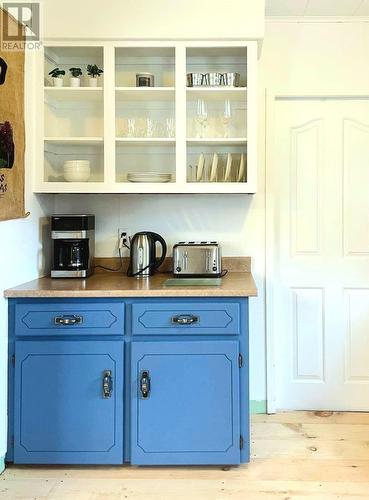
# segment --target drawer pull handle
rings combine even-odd
[[[103,392],[103,398],[106,399],[111,397],[112,393],[113,384],[112,383],[112,374],[111,370],[105,370],[103,373],[103,382],[102,386]]]
[[[199,322],[199,317],[194,315],[180,315],[172,317],[172,323],[181,325],[185,325],[194,324]]]
[[[140,390],[142,399],[147,399],[149,396],[151,387],[151,383],[148,371],[145,370],[141,372],[140,381]]]
[[[83,322],[83,318],[82,316],[74,315],[66,315],[64,316],[56,316],[54,319],[54,323],[57,325],[65,325],[65,326],[77,324],[82,324]]]

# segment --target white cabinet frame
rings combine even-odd
[[[99,43],[95,41],[68,40],[44,42],[44,47],[98,47],[102,49],[104,59],[103,112],[104,178],[103,182],[52,182],[44,180],[44,145],[45,133],[44,112],[39,113],[36,135],[36,149],[37,153],[34,180],[34,192],[53,193],[250,193],[256,193],[257,170],[257,42],[253,41],[232,42],[228,41],[168,41],[164,42],[142,41],[103,41]],[[247,138],[235,138],[228,141],[230,146],[243,141],[247,150],[247,182],[187,182],[187,149],[189,145],[186,136],[187,89],[186,84],[186,50],[192,48],[218,48],[247,47],[247,94]],[[116,139],[115,122],[115,104],[116,94],[115,71],[115,48],[148,48],[169,47],[174,49],[175,57],[175,112],[176,134],[172,140],[165,139],[161,142],[175,148],[175,182],[150,184],[142,183],[117,182],[115,160],[116,143],[124,144],[125,137]],[[44,51],[40,49],[35,66],[36,82],[35,97],[37,109],[44,110]],[[207,139],[211,145],[224,144],[228,140],[214,139]],[[227,89],[240,95],[241,88]],[[191,144],[201,145],[201,141],[194,139]],[[61,138],[72,143],[77,139]],[[134,139],[135,146],[141,142]],[[146,147],[143,140],[140,148]],[[174,91],[169,89],[169,93]]]

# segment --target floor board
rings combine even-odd
[[[369,413],[288,412],[269,416],[256,414],[252,419],[252,463],[238,467],[174,467],[142,468],[126,466],[106,467],[9,466],[0,478],[0,500],[147,500],[222,500],[231,498],[235,500],[331,500],[343,499],[352,500],[369,499]]]

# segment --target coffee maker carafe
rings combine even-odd
[[[128,276],[140,278],[141,277],[147,277],[153,274],[156,269],[162,264],[166,256],[167,246],[163,238],[155,232],[139,232],[134,235],[131,240],[130,251],[130,263],[128,271]],[[157,259],[156,254],[156,243],[159,242],[162,248],[161,256]]]
[[[95,219],[93,215],[53,215],[51,218],[51,236],[53,243],[53,251],[51,277],[56,278],[76,277],[81,278],[85,278],[92,274],[93,270],[94,248],[94,239]]]

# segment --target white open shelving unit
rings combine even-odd
[[[255,193],[257,172],[256,74],[257,68],[257,43],[252,41],[232,42],[100,42],[85,42],[70,41],[45,43],[43,51],[38,55],[37,72],[38,81],[36,98],[42,110],[36,133],[38,142],[34,191],[48,193]],[[238,72],[241,76],[240,87],[186,87],[186,74],[192,72]],[[63,162],[71,159],[90,159],[91,175],[87,182],[65,182],[63,175]],[[127,172],[168,172],[172,173],[172,181],[167,183],[133,183],[127,181]],[[89,87],[86,77],[87,64],[96,64],[105,71],[97,87]],[[155,87],[139,88],[135,87],[135,77],[138,72],[149,72],[155,75]],[[69,87],[69,68],[73,66],[81,67],[84,75],[79,88]],[[205,100],[208,116],[205,127],[200,134],[197,116],[197,103],[199,99]],[[66,71],[63,87],[53,87],[48,72],[56,66]],[[214,153],[218,154],[218,173],[216,181],[210,182],[210,168]],[[231,121],[226,132],[222,117],[226,100],[231,104]],[[196,167],[201,153],[205,159],[205,169],[201,181],[196,181]],[[242,153],[246,164],[246,172],[241,182],[237,182],[239,165]],[[231,176],[224,182],[225,165],[230,153],[232,158]]]

